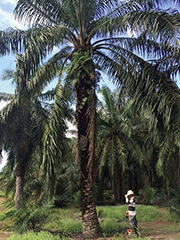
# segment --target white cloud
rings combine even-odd
[[[18,0],[1,0],[1,3],[9,3],[13,5],[15,5],[17,1]]]
[[[10,13],[4,10],[0,9],[0,18],[3,20],[0,20],[0,24],[3,25],[4,28],[12,27],[13,28],[24,29],[24,25],[26,25],[22,22],[18,22],[17,19],[16,21],[13,15],[13,13]]]
[[[70,121],[67,121],[68,131],[67,129],[66,137],[69,138],[76,137],[76,133],[75,133],[77,130],[76,126],[71,123]]]
[[[1,100],[0,103],[0,110],[1,110],[9,103],[7,101]]]
[[[15,28],[21,29],[25,29],[25,23],[26,22],[22,21],[21,22],[16,20],[13,14],[13,11],[11,12],[7,10],[2,9],[1,7],[1,3],[8,4],[12,4],[13,9],[14,8],[16,4],[17,0],[0,0],[1,1],[0,6],[0,28],[3,29],[1,28],[5,29],[10,27]]]
[[[127,32],[128,36],[131,37],[138,37],[138,32],[134,30],[128,29]]]
[[[3,149],[2,154],[2,160],[0,164],[0,171],[1,171],[3,167],[7,164],[7,154]]]
[[[7,153],[4,151],[2,151],[2,161],[0,163],[0,172],[5,165],[6,165],[7,161]],[[7,101],[1,100],[0,103],[0,110],[1,110],[9,103]]]

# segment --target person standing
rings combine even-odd
[[[138,236],[138,225],[136,217],[136,205],[134,196],[134,192],[132,190],[128,190],[127,194],[125,196],[126,203],[128,203],[128,212],[127,210],[126,215],[128,218],[134,233]]]

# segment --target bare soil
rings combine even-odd
[[[6,210],[5,209],[5,207],[3,207],[3,203],[5,202],[6,198],[4,197],[0,197],[0,211]]]
[[[175,233],[163,234],[144,236],[141,237],[147,237],[152,240],[180,240],[180,231],[179,233]],[[113,240],[118,239],[118,235],[117,237],[109,237],[105,238],[91,239],[87,239],[90,240]],[[77,235],[70,239],[75,240],[86,240],[84,239],[82,234],[78,234],[80,235]],[[128,238],[124,233],[123,239],[124,237],[124,240],[130,240],[129,236]],[[133,239],[135,240],[135,238],[131,239],[134,240]]]
[[[171,226],[172,222],[149,222],[145,223],[139,224],[141,235],[141,237],[146,237],[152,240],[180,240],[180,232],[168,232],[168,227]],[[79,234],[74,236],[70,239],[75,240],[84,240],[83,235],[81,234]],[[118,235],[115,237],[100,238],[96,239],[96,240],[114,240],[118,239]],[[125,233],[123,236],[124,240],[128,240],[130,239]],[[145,233],[144,231],[143,233],[143,229],[146,229]],[[177,226],[180,226],[180,223],[176,223],[179,225]],[[90,240],[95,240],[95,239],[87,239]],[[133,238],[134,240],[136,239],[134,238]]]
[[[12,232],[0,232],[0,240],[5,240],[12,235]]]
[[[180,240],[180,231],[178,232],[170,232],[169,228],[172,224],[172,222],[148,222],[146,223],[140,224],[141,229],[145,228],[148,229],[148,233],[146,234],[141,234],[145,236],[143,237],[148,237],[152,240]],[[179,230],[180,223],[177,223],[177,230],[178,228]],[[174,222],[173,224],[175,229],[176,225]]]

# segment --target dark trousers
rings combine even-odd
[[[138,224],[137,221],[136,216],[129,216],[129,220],[132,228],[133,230],[133,234],[134,232],[137,236],[138,234],[138,226],[137,228]]]

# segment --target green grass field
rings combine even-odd
[[[27,225],[23,227],[24,220],[18,230],[27,229],[34,225],[34,228],[38,228],[40,232],[38,233],[33,232],[33,229],[26,232],[22,234],[15,233],[11,235],[12,236],[6,239],[11,240],[60,240],[67,240],[76,235],[82,233],[82,227],[81,216],[80,212],[78,208],[73,208],[63,209],[57,208],[43,207],[30,212],[29,216],[29,221],[26,222]],[[137,205],[137,217],[139,225],[139,229],[141,234],[141,239],[148,240],[148,235],[154,231],[154,232],[158,230],[163,233],[174,233],[180,231],[180,216],[171,212],[168,208],[162,208],[154,206]],[[102,229],[104,238],[108,238],[114,240],[119,240],[123,239],[123,235],[129,225],[128,221],[125,217],[125,213],[127,209],[127,205],[120,205],[116,206],[97,206],[97,212]],[[8,208],[1,200],[0,205],[1,210],[0,215],[0,231],[14,231],[15,223],[17,220],[17,216],[12,208]],[[53,235],[48,232],[53,232]],[[17,231],[17,225],[16,228]]]

